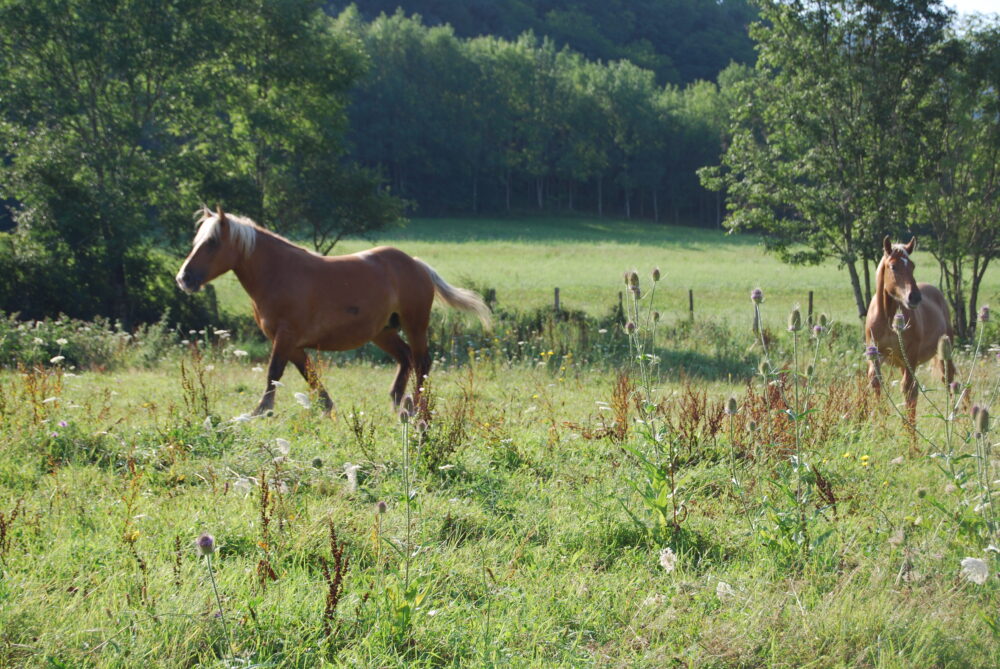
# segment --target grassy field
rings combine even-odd
[[[1000,478],[991,448],[994,432],[970,416],[972,405],[993,406],[1000,380],[992,322],[981,349],[957,352],[963,398],[950,395],[925,371],[917,435],[903,426],[892,376],[881,400],[866,389],[854,321],[814,336],[784,332],[788,301],[812,286],[824,311],[844,280],[833,268],[789,270],[764,257],[748,239],[635,225],[609,243],[597,223],[496,224],[441,221],[418,224],[391,242],[426,258],[457,283],[465,276],[527,306],[547,304],[553,282],[563,287],[568,305],[604,313],[618,292],[623,267],[638,266],[648,296],[648,268],[657,263],[665,273],[656,303],[675,301],[676,276],[706,294],[697,321],[663,325],[654,341],[644,318],[630,343],[619,327],[585,333],[544,322],[538,332],[509,330],[470,340],[469,351],[437,350],[427,409],[402,424],[386,398],[392,368],[367,359],[323,358],[320,373],[338,407],[331,418],[312,407],[304,380],[288,373],[272,417],[246,420],[265,383],[258,355],[237,355],[242,344],[206,332],[195,347],[166,332],[100,335],[76,323],[12,330],[3,336],[38,348],[59,337],[66,360],[0,374],[0,667],[266,666],[729,667],[984,667],[1000,665],[998,527],[991,499]],[[747,327],[727,325],[751,320],[750,288],[762,285],[769,356]],[[736,265],[766,269],[709,289],[711,269]],[[68,368],[101,335],[108,367]],[[217,549],[209,561],[194,545],[201,533],[213,534]],[[763,376],[752,371],[766,357]]]

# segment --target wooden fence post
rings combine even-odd
[[[558,313],[560,310],[560,290],[557,286],[554,289],[554,311]]]
[[[811,327],[814,323],[814,293],[811,289],[808,293],[808,315],[807,322]]]
[[[689,301],[689,316],[692,321],[694,318],[694,306],[693,289],[689,289],[688,293]]]

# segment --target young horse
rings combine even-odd
[[[420,382],[431,368],[427,339],[430,310],[436,293],[448,306],[476,313],[485,326],[489,324],[489,308],[475,292],[450,286],[429,265],[392,247],[381,247],[341,257],[325,257],[308,251],[242,217],[224,213],[221,208],[215,213],[202,209],[192,249],[175,277],[179,287],[189,294],[228,270],[233,270],[252,301],[255,321],[272,343],[266,389],[253,415],[259,415],[273,409],[276,386],[288,362],[293,363],[312,389],[317,392],[326,413],[332,409],[332,400],[319,382],[305,348],[338,351],[356,349],[370,340],[399,363],[390,392],[395,407],[402,401],[411,368]],[[408,344],[399,335],[400,329],[406,334]]]
[[[936,286],[916,282],[913,275],[915,266],[911,258],[916,242],[915,236],[908,244],[891,244],[887,235],[883,241],[884,255],[876,270],[876,289],[868,309],[865,328],[867,345],[877,347],[878,355],[869,360],[868,378],[876,393],[880,392],[881,371],[879,357],[902,370],[902,387],[906,400],[911,425],[915,425],[918,386],[911,370],[936,356],[939,339],[943,336],[953,337],[949,309],[942,293]],[[954,376],[953,362],[937,359],[935,365],[944,380],[950,384]],[[900,351],[900,339],[892,326],[898,314],[903,314],[904,324],[901,336],[904,351]]]

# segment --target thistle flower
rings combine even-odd
[[[979,321],[984,323],[989,321],[990,310],[988,305],[983,305],[980,310],[978,318]]]
[[[801,330],[802,322],[800,309],[796,305],[789,314],[788,323],[788,332],[796,332]]]
[[[829,321],[829,316],[825,313],[821,313],[818,318],[818,324],[824,328],[828,327]]]
[[[817,324],[812,327],[812,332],[814,336],[819,337],[825,332],[826,328],[823,325]]]
[[[953,348],[951,340],[948,335],[943,335],[938,339],[937,350],[937,357],[943,361],[950,361],[953,356]]]
[[[403,397],[401,404],[401,410],[404,411],[411,417],[415,414],[415,407],[413,397],[408,394]]]
[[[659,322],[661,318],[661,313],[658,311],[654,311],[652,315],[653,321],[655,322]]]
[[[978,585],[983,585],[988,578],[989,572],[987,563],[982,559],[970,557],[966,557],[961,562],[961,575],[968,580]]]
[[[750,420],[748,424],[748,428],[751,433],[755,433],[758,429],[758,425],[756,421],[754,420]]]
[[[949,384],[950,391],[953,395],[957,395],[961,390],[961,385],[958,381],[954,381]]]
[[[896,313],[893,319],[892,328],[895,332],[899,333],[907,329],[907,325],[905,317],[902,313]]]
[[[753,303],[758,304],[762,303],[763,299],[763,293],[762,289],[758,287],[753,289],[750,294],[750,298]]]
[[[873,345],[866,346],[865,357],[869,360],[876,360],[879,356],[879,352],[877,347]]]
[[[659,267],[655,267],[652,271],[652,280],[655,282],[659,282],[661,278],[661,273]]]
[[[676,565],[677,557],[676,555],[670,547],[666,547],[661,550],[659,554],[659,562],[662,568],[668,573],[674,571]]]
[[[627,274],[628,281],[628,285],[633,288],[639,287],[639,276],[636,270],[632,270]]]
[[[376,514],[384,514],[387,510],[387,502],[380,500],[375,505],[375,510]]]
[[[735,415],[738,411],[738,404],[736,399],[734,396],[730,396],[726,402],[725,409],[725,413],[731,416]]]
[[[990,426],[990,418],[988,409],[982,406],[975,416],[975,420],[976,432],[980,435],[985,435],[989,432]]]
[[[626,333],[630,335],[636,331],[636,324],[632,321],[628,321],[624,327]]]
[[[400,408],[398,412],[398,419],[401,424],[405,424],[409,423],[411,417],[409,413],[404,409]]]
[[[318,457],[314,457],[311,462],[312,467],[316,469],[322,469],[324,463],[323,462],[322,458]]]
[[[196,546],[198,551],[201,556],[207,556],[213,554],[216,548],[214,537],[210,534],[204,533],[200,535],[196,541]]]

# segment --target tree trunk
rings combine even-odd
[[[598,195],[598,213],[599,217],[603,217],[603,182],[602,177],[599,176],[597,179]]]
[[[631,201],[630,192],[627,188],[625,191],[625,213],[626,219],[631,219]]]
[[[861,288],[860,280],[854,260],[845,262],[850,276],[852,287],[858,311],[859,318],[864,319],[867,314],[867,305],[864,301]]]
[[[506,172],[505,187],[505,197],[506,211],[509,213],[511,210],[511,175],[509,167]]]
[[[658,193],[655,188],[652,193],[652,202],[653,206],[654,222],[659,223]]]
[[[863,259],[864,279],[864,295],[866,304],[870,304],[872,296],[870,268],[869,259],[867,257]]]
[[[542,210],[544,207],[544,182],[543,177],[536,177],[536,191],[537,205],[539,210]]]

